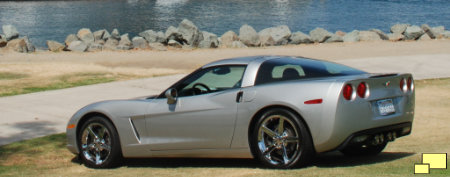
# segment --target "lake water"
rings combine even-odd
[[[21,35],[28,35],[34,44],[41,47],[46,47],[45,40],[54,40],[62,42],[69,33],[76,33],[80,28],[85,27],[89,28],[93,31],[103,29],[110,31],[114,28],[119,29],[120,33],[129,33],[131,38],[141,31],[148,29],[165,31],[170,25],[177,26],[182,19],[186,18],[194,22],[200,29],[220,35],[228,30],[239,31],[240,26],[247,24],[252,26],[258,31],[268,27],[279,25],[288,25],[293,32],[297,31],[308,32],[316,27],[321,27],[333,32],[339,30],[348,32],[354,29],[363,30],[377,28],[387,32],[392,25],[398,23],[406,23],[418,25],[426,23],[431,26],[442,25],[450,29],[450,0],[296,0],[162,0],[126,0],[108,0],[94,1],[0,1],[0,25],[9,24],[15,25]]]

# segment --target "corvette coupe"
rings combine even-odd
[[[91,104],[77,111],[69,121],[67,127],[68,149],[79,157],[86,166],[94,168],[106,168],[120,165],[123,158],[180,157],[237,158],[254,158],[270,168],[290,168],[303,166],[312,160],[315,154],[338,150],[347,155],[375,155],[381,152],[389,142],[406,135],[410,134],[414,115],[415,95],[412,75],[396,73],[382,74],[369,73],[335,63],[301,57],[281,56],[254,56],[220,60],[207,64],[180,80],[158,95],[136,99],[103,101]]]

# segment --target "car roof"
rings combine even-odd
[[[206,68],[214,66],[223,65],[247,65],[251,62],[257,60],[258,60],[261,62],[268,60],[282,58],[291,58],[302,59],[303,57],[282,56],[270,55],[263,55],[261,56],[253,56],[243,57],[224,59],[220,60],[209,63],[203,66],[202,68]]]

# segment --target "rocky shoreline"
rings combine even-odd
[[[422,40],[443,39],[450,38],[450,31],[446,30],[444,26],[431,27],[425,24],[420,26],[405,24],[395,24],[390,29],[390,33],[387,34],[378,29],[373,29],[365,31],[354,30],[348,33],[340,31],[332,33],[322,28],[316,28],[312,30],[307,34],[299,31],[292,33],[288,26],[284,25],[264,29],[258,32],[252,27],[248,25],[241,26],[238,34],[230,30],[219,37],[215,34],[206,31],[202,31],[191,21],[184,19],[177,27],[171,26],[164,32],[160,31],[147,30],[140,33],[131,39],[127,33],[121,35],[117,29],[112,30],[111,33],[104,29],[93,32],[87,28],[82,28],[75,34],[69,34],[63,43],[50,40],[46,42],[48,50],[55,52],[65,51],[86,52],[109,50],[152,50],[165,51],[169,49],[215,48],[239,48],[256,47],[305,44],[316,43],[348,42],[371,41],[405,41]],[[2,25],[3,32],[0,36],[0,48],[25,53],[34,52],[36,49],[27,36],[20,37],[19,33],[15,27],[11,25]]]

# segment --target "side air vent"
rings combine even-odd
[[[133,129],[133,131],[138,141],[141,142],[139,133],[138,132],[132,119],[130,117],[129,122],[130,120],[130,124]]]

